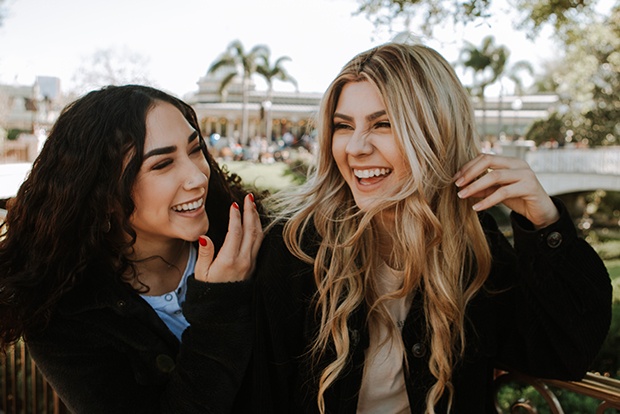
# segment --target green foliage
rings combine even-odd
[[[608,335],[601,348],[591,367],[592,372],[606,373],[615,378],[620,379],[620,290],[620,279],[616,278],[614,281],[614,291],[615,295],[612,310],[612,320]]]
[[[604,260],[620,259],[620,240],[613,240],[593,245],[599,256]]]
[[[592,146],[620,144],[620,71],[620,5],[616,6],[607,17],[592,17],[588,24],[567,25],[561,36],[565,49],[565,54],[558,61],[547,66],[547,73],[536,83],[543,88],[554,90],[562,99],[562,114],[553,114],[548,120],[551,125],[544,127],[539,123],[531,135],[540,137],[540,131],[545,129],[549,131],[557,130],[558,120],[561,124],[560,130],[563,137],[570,130],[569,139],[576,142],[583,142]]]
[[[7,133],[7,139],[10,140],[16,140],[20,134],[24,133],[28,133],[29,131],[18,129],[9,129]]]
[[[234,79],[240,76],[243,80],[245,85],[249,79],[257,72],[257,68],[260,60],[268,59],[269,53],[269,48],[264,45],[256,45],[247,52],[242,44],[239,40],[235,40],[229,44],[227,48],[210,66],[207,72],[210,74],[218,73],[223,71],[225,75],[222,80],[220,86],[220,93],[224,95]]]
[[[287,169],[284,171],[284,175],[291,178],[292,182],[296,184],[302,184],[306,181],[310,167],[309,164],[302,159],[297,159],[287,163]]]
[[[358,0],[359,7],[356,13],[365,15],[377,26],[390,26],[399,19],[407,23],[414,20],[422,22],[420,28],[424,34],[431,36],[435,27],[444,27],[446,23],[467,25],[480,23],[490,15],[492,0],[465,0],[461,2],[445,0]],[[516,0],[509,5],[519,14],[520,18],[516,23],[516,27],[526,32],[531,37],[536,36],[545,24],[551,24],[556,32],[575,22],[580,22],[580,17],[593,12],[597,0]]]
[[[257,72],[260,63],[269,60],[270,49],[264,45],[257,45],[248,51],[246,51],[240,40],[234,40],[228,45],[226,50],[211,64],[207,72],[209,74],[214,74],[223,73],[219,91],[222,97],[222,101],[225,101],[228,89],[236,78],[241,78],[242,82],[242,115],[241,138],[241,144],[247,144],[248,138],[248,130],[249,116],[248,111],[249,87],[250,80]]]
[[[562,119],[561,116],[556,113],[552,113],[547,120],[540,120],[533,122],[529,129],[525,135],[525,139],[534,141],[537,146],[549,141],[554,140],[558,142],[563,142],[566,132],[566,128]]]
[[[487,36],[483,39],[479,48],[469,42],[465,42],[465,45],[460,54],[460,63],[463,67],[472,71],[474,76],[474,82],[472,90],[474,96],[483,97],[485,89],[494,83],[504,74],[506,67],[506,63],[510,54],[509,50],[504,45],[495,45],[495,38],[492,36]]]
[[[272,64],[270,61],[270,52],[268,49],[266,52],[258,57],[259,62],[256,68],[256,72],[266,80],[270,91],[271,91],[273,84],[273,80],[276,79],[285,82],[291,82],[297,89],[297,82],[288,72],[283,65],[284,62],[292,60],[287,56],[280,57]]]
[[[516,10],[519,11],[521,18],[516,27],[526,32],[531,37],[538,34],[543,26],[547,23],[551,24],[556,32],[560,32],[567,26],[581,20],[582,16],[591,12],[596,4],[596,0],[548,0],[544,1],[536,0],[515,0],[513,4]]]
[[[552,414],[551,410],[544,398],[534,387],[530,385],[513,382],[501,387],[497,394],[498,403],[503,413],[524,413],[531,412],[524,409],[519,411],[511,411],[512,405],[518,402],[522,403],[526,403],[531,407],[535,407],[538,414]],[[591,414],[596,412],[600,401],[591,397],[584,396],[574,392],[552,387],[549,388],[557,398],[564,412],[572,414]],[[617,413],[617,410],[606,410],[607,414]]]

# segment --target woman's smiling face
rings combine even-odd
[[[205,208],[210,171],[209,165],[202,151],[197,132],[188,122],[179,110],[171,104],[159,101],[148,113],[146,120],[146,133],[143,162],[133,187],[132,194],[135,206],[130,222],[137,235],[137,242],[155,242],[159,240],[180,239],[194,241],[208,230],[209,223]]]
[[[405,158],[401,152],[392,130],[385,106],[376,87],[369,82],[364,81],[345,84],[339,97],[333,119],[332,154],[342,176],[347,183],[360,210],[365,211],[376,201],[395,194],[410,170]]]

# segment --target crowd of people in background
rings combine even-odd
[[[211,134],[209,138],[209,148],[213,156],[224,161],[250,161],[268,164],[276,162],[285,162],[289,160],[292,152],[300,151],[311,154],[316,153],[317,142],[315,137],[308,134],[304,134],[298,137],[290,132],[286,132],[282,137],[274,140],[268,140],[266,137],[258,135],[250,139],[247,145],[243,145],[236,139],[227,137],[223,137],[218,134]]]

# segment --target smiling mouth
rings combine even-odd
[[[173,206],[172,210],[179,212],[185,212],[194,211],[202,207],[203,203],[204,202],[202,198],[200,199],[190,203],[185,203]]]
[[[359,169],[354,169],[353,172],[356,177],[360,179],[377,177],[386,176],[390,174],[392,170],[388,168],[376,168],[374,169],[367,169],[363,170]]]

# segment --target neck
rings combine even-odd
[[[146,285],[149,289],[146,295],[160,295],[171,291],[175,289],[180,281],[188,259],[189,249],[189,243],[183,240],[176,239],[167,243],[149,244],[136,242],[134,246],[134,253],[129,257],[134,263],[138,278],[132,281],[132,284],[136,289],[145,288],[141,285]]]

